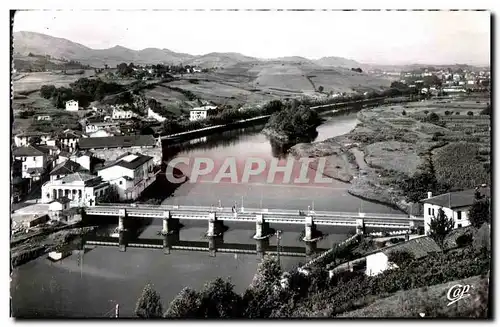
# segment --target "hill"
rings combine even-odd
[[[184,53],[178,53],[167,49],[149,48],[141,50],[133,50],[118,45],[108,49],[93,49],[78,43],[65,39],[34,32],[22,31],[13,33],[13,46],[15,55],[25,57],[31,54],[49,56],[56,59],[74,60],[93,67],[102,67],[106,64],[111,67],[123,62],[133,62],[137,64],[154,64],[158,63],[173,64],[186,64],[204,67],[228,67],[239,63],[272,62],[315,65],[326,67],[342,67],[349,68],[361,66],[356,61],[338,57],[327,57],[315,60],[295,56],[270,59],[260,59],[233,52],[224,53],[214,52],[203,55],[192,55]]]

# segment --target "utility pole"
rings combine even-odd
[[[116,304],[115,311],[115,318],[119,318],[119,304]]]
[[[276,231],[277,241],[277,257],[279,266],[281,267],[280,256],[280,243],[281,235],[280,237],[281,231],[282,230],[278,230]]]

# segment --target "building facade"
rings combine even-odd
[[[476,188],[457,192],[451,192],[433,197],[431,192],[428,193],[428,199],[422,200],[424,207],[424,230],[426,235],[428,235],[430,231],[429,225],[433,217],[437,217],[439,209],[443,209],[444,213],[449,219],[453,219],[454,224],[454,228],[459,228],[469,226],[470,222],[468,218],[468,212],[474,202]],[[490,195],[490,191],[489,187],[482,187],[477,189],[481,195],[489,197]]]
[[[14,143],[17,147],[21,147],[29,145],[31,141],[31,143],[36,145],[37,144],[47,144],[47,142],[51,140],[51,138],[50,134],[46,133],[38,132],[24,132],[26,133],[21,133],[14,136]]]
[[[72,100],[70,100],[66,102],[66,110],[69,111],[77,111],[79,110],[79,106],[78,101]]]
[[[134,154],[130,153],[126,153],[109,165],[104,167],[98,171],[98,175],[105,181],[106,181],[116,189],[121,200],[134,200],[138,198],[143,191],[155,181],[156,177],[154,172],[153,157],[143,155],[138,153]]]
[[[120,108],[114,107],[113,106],[112,113],[112,119],[118,120],[123,119],[129,119],[137,116],[135,113],[130,110],[125,110]]]
[[[48,157],[49,153],[48,149],[43,148],[37,146],[29,145],[22,147],[16,148],[13,152],[14,159],[20,161],[21,163],[22,178],[30,178],[35,181],[39,180],[46,171],[48,167]]]
[[[70,206],[75,207],[94,206],[98,197],[105,195],[109,189],[109,183],[102,180],[101,177],[84,173],[77,172],[56,180],[46,182],[42,187],[42,203],[47,203],[64,198],[68,198],[70,201]]]
[[[190,111],[190,121],[194,121],[198,120],[205,119],[209,116],[214,113],[217,108],[216,106],[202,106],[204,107],[200,107],[192,108]]]

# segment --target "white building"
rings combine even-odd
[[[22,166],[22,178],[30,178],[36,181],[40,179],[42,174],[44,174],[48,167],[48,160],[49,150],[45,148],[39,146],[27,145],[29,146],[20,147],[13,150],[13,155],[15,160],[21,161]]]
[[[79,106],[78,101],[72,100],[70,100],[66,102],[66,110],[69,111],[77,111],[79,110]]]
[[[76,150],[80,138],[85,137],[87,137],[81,132],[68,129],[57,135],[57,143],[59,148],[64,151],[72,152]]]
[[[105,195],[109,188],[109,183],[102,180],[101,177],[84,173],[77,172],[56,180],[46,182],[42,187],[42,203],[49,203],[57,199],[66,198],[70,199],[70,207],[94,206],[98,197]]]
[[[470,222],[468,218],[468,212],[474,201],[475,188],[457,192],[452,192],[436,196],[432,196],[431,192],[428,193],[428,198],[421,201],[424,205],[424,226],[425,234],[428,235],[431,218],[437,216],[439,208],[442,208],[446,216],[454,220],[454,228],[469,226]],[[489,187],[482,187],[478,189],[481,194],[488,197],[490,196],[490,191]]]
[[[88,173],[88,169],[86,169],[83,167],[78,163],[71,160],[66,160],[63,162],[58,164],[54,167],[50,173],[50,181],[54,181],[63,178],[68,175],[70,175],[76,172],[83,172]]]
[[[98,171],[98,175],[105,181],[109,182],[110,185],[114,185],[120,197],[120,200],[136,199],[146,188],[154,182],[156,176],[153,171],[153,157],[147,156],[137,153],[136,154],[126,153],[110,164],[104,167]]]
[[[23,132],[25,133],[21,133],[14,136],[14,143],[17,147],[21,147],[26,146],[30,144],[30,140],[32,144],[47,144],[47,142],[51,140],[51,135],[47,133],[37,132]]]
[[[48,121],[52,120],[51,116],[47,115],[39,115],[38,117],[37,115],[37,120],[40,121]]]
[[[215,106],[202,106],[204,107],[200,107],[192,108],[190,111],[190,121],[194,121],[202,119],[206,119],[210,114],[214,112],[217,107]]]
[[[88,123],[85,127],[85,131],[87,134],[96,132],[100,130],[104,130],[114,128],[118,128],[119,126],[119,124],[115,122],[95,122],[93,123]]]
[[[112,119],[118,119],[116,120],[123,119],[130,119],[137,116],[133,111],[119,108],[117,107],[113,107],[112,114]]]
[[[434,240],[426,236],[419,236],[407,241],[384,248],[366,256],[366,267],[365,274],[369,276],[374,276],[379,274],[388,269],[395,269],[399,267],[389,259],[392,252],[403,251],[412,254],[415,259],[419,259],[424,257],[433,252],[440,252],[441,249]]]
[[[110,137],[120,135],[122,134],[116,130],[110,129],[102,129],[94,132],[88,133],[87,136],[91,138],[102,137]]]
[[[148,107],[148,112],[147,117],[150,118],[154,119],[159,122],[162,122],[166,120],[166,118],[153,111],[152,109]]]
[[[57,200],[55,200],[49,204],[48,214],[51,220],[58,220],[56,221],[64,220],[64,212],[70,209],[70,204],[71,200],[63,197]]]

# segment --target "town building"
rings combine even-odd
[[[45,144],[52,139],[50,134],[41,132],[23,132],[25,133],[21,133],[14,136],[14,143],[17,147],[21,147],[26,146],[31,143],[35,145],[40,144]]]
[[[117,122],[113,122],[109,121],[108,122],[102,121],[98,122],[88,122],[85,127],[85,131],[87,134],[99,131],[100,130],[104,130],[108,129],[115,128],[115,129],[119,127],[119,125]]]
[[[89,171],[83,167],[78,163],[75,162],[71,160],[67,160],[55,166],[50,173],[50,180],[53,181],[64,177],[68,175],[70,175],[76,172],[83,172],[88,173]]]
[[[39,146],[31,145],[15,148],[13,152],[14,159],[21,161],[22,165],[22,178],[29,178],[35,181],[40,180],[42,175],[45,173],[49,165],[49,161],[48,158],[49,154],[49,150],[45,148]]]
[[[78,101],[72,100],[68,100],[70,101],[67,101],[65,105],[66,105],[66,110],[69,111],[77,111],[79,110],[79,106]]]
[[[155,112],[150,108],[148,106],[148,110],[147,117],[150,118],[151,118],[159,122],[162,122],[166,120],[166,118]]]
[[[436,196],[432,196],[432,192],[428,192],[428,198],[420,201],[424,204],[424,230],[426,235],[428,235],[430,230],[429,225],[432,218],[437,216],[439,208],[442,208],[446,216],[454,220],[454,228],[469,226],[470,222],[468,218],[468,212],[474,201],[476,189],[469,189],[463,191],[451,192]],[[481,187],[477,189],[483,197],[484,196],[490,197],[490,187]]]
[[[216,111],[217,107],[215,106],[202,106],[204,107],[200,107],[192,108],[190,111],[190,121],[194,121],[198,120],[205,119]]]
[[[70,199],[70,207],[94,206],[98,198],[106,194],[109,188],[109,183],[102,180],[100,176],[91,175],[86,173],[76,172],[60,179],[49,181],[43,184],[42,189],[42,203],[48,203],[62,198],[66,198]]]
[[[121,135],[121,133],[119,129],[117,128],[110,128],[108,129],[104,129],[98,130],[94,132],[88,133],[87,136],[91,138],[100,137],[108,137]]]
[[[64,151],[60,151],[55,162],[56,166],[57,165],[70,159],[71,155],[71,153]]]
[[[52,117],[48,115],[40,115],[36,117],[38,121],[51,121],[52,119]]]
[[[104,181],[106,181],[116,189],[121,200],[134,200],[138,198],[143,191],[155,181],[156,174],[154,172],[153,157],[143,155],[138,153],[134,154],[129,152],[121,156],[111,163],[102,168],[98,171],[98,175],[101,176]]]
[[[89,171],[92,171],[93,165],[93,156],[91,152],[87,151],[78,151],[74,153],[73,153],[69,159],[73,160],[72,161],[77,163],[85,169]]]
[[[49,205],[48,214],[51,220],[56,220],[58,221],[63,220],[63,213],[70,209],[70,204],[71,200],[69,198],[63,197],[62,198],[52,201]]]
[[[130,110],[124,109],[114,106],[112,110],[112,119],[118,120],[123,119],[130,119],[137,116],[137,114]]]
[[[104,137],[84,138],[80,139],[79,144],[79,148],[82,150],[111,149],[112,148],[125,148],[136,149],[153,148],[157,146],[161,146],[161,142],[160,139],[156,139],[151,135],[128,135],[124,136]]]
[[[432,253],[436,253],[442,250],[434,240],[427,236],[420,236],[404,242],[389,246],[366,256],[366,267],[365,274],[369,276],[375,276],[389,269],[394,269],[399,267],[396,264],[390,261],[390,254],[394,252],[403,251],[412,254],[415,259],[420,259]]]
[[[57,143],[60,149],[64,151],[71,152],[75,151],[77,149],[78,143],[80,138],[85,137],[86,137],[82,132],[69,129],[68,129],[60,133],[56,136],[57,138]]]

